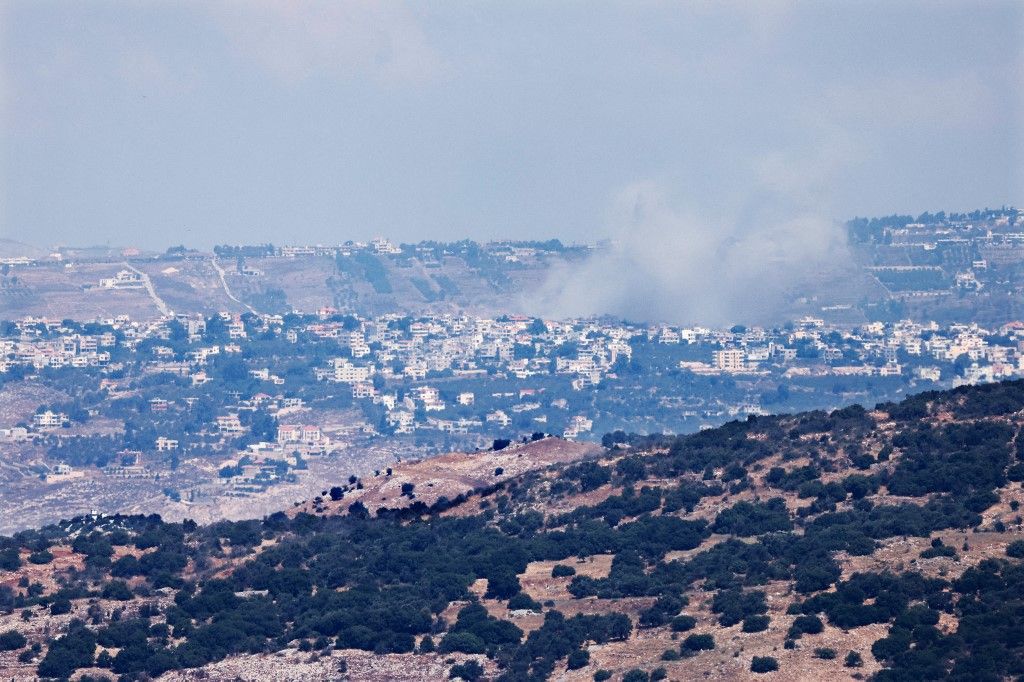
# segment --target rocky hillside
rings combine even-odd
[[[900,404],[755,418],[677,439],[608,434],[605,449],[593,452],[548,447],[541,468],[520,465],[515,450],[443,462],[444,468],[383,472],[372,481],[341,481],[317,501],[254,521],[168,524],[155,517],[81,518],[0,541],[0,677],[7,679],[295,679],[422,680],[443,678],[520,680],[793,679],[1003,679],[1024,675],[1024,541],[1020,508],[1024,475],[1024,381],[913,396]],[[445,494],[430,491],[442,479]]]
[[[82,320],[126,314],[138,320],[160,317],[165,307],[179,314],[256,311],[269,314],[283,314],[293,310],[311,313],[327,307],[368,316],[390,313],[424,314],[463,311],[496,315],[523,310],[544,284],[553,268],[573,268],[586,257],[586,249],[540,251],[526,259],[512,261],[469,242],[449,252],[413,252],[384,256],[364,252],[354,256],[312,256],[297,258],[217,258],[210,254],[124,258],[116,254],[65,262],[43,260],[30,266],[7,268],[0,274],[0,310],[5,319],[36,316]],[[138,284],[116,288],[101,287],[100,280],[112,278],[129,266],[146,275],[153,291]],[[6,246],[0,240],[0,257]]]

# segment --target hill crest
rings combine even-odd
[[[552,449],[551,462],[470,490],[458,501],[413,507],[423,481],[402,497],[403,471],[343,497],[255,521],[170,525],[152,517],[81,518],[1,542],[0,585],[6,586],[0,628],[11,650],[0,654],[0,671],[11,676],[121,675],[124,679],[188,679],[195,672],[216,678],[301,675],[311,679],[423,679],[425,672],[505,679],[596,679],[608,674],[628,680],[794,676],[799,679],[874,675],[878,679],[1017,674],[1024,662],[1018,631],[1024,620],[1024,535],[1021,524],[1024,381],[916,395],[898,404],[756,418],[680,438],[612,435],[613,448],[597,453],[569,452],[555,442],[521,446]],[[372,509],[357,498],[398,487],[398,503]],[[478,467],[518,459],[513,449],[475,456]],[[440,462],[460,484],[459,460]],[[47,647],[42,639],[46,631],[62,634]]]

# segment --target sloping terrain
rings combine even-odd
[[[527,294],[540,286],[548,275],[549,262],[564,263],[558,255],[550,255],[527,264],[511,265],[497,261],[472,265],[463,258],[451,256],[427,260],[415,257],[399,258],[363,254],[353,258],[310,257],[298,259],[266,258],[246,260],[246,265],[262,274],[255,276],[243,276],[234,271],[228,271],[227,281],[243,300],[264,311],[273,303],[275,295],[294,309],[311,313],[326,305],[364,315],[407,313],[468,311],[472,313],[515,312],[518,296]]]
[[[0,287],[0,316],[4,319],[17,319],[25,317],[44,317],[56,320],[66,319],[89,320],[127,314],[133,319],[151,319],[159,316],[160,312],[144,287],[122,288],[104,288],[98,285],[101,279],[113,277],[126,267],[123,262],[113,261],[99,263],[85,262],[67,266],[58,263],[16,268],[4,280],[4,286]]]
[[[144,287],[106,288],[99,286],[100,279],[113,277],[120,269],[135,268],[147,275],[157,296],[176,314],[255,311],[280,314],[294,310],[310,313],[329,307],[360,314],[447,312],[496,313],[515,312],[547,278],[551,262],[571,266],[573,259],[554,254],[542,255],[527,263],[508,263],[495,258],[471,263],[462,257],[448,256],[434,258],[376,256],[366,252],[354,260],[324,256],[293,258],[245,258],[243,275],[236,260],[195,253],[186,257],[168,257],[74,261],[70,263],[46,262],[14,268],[0,275],[0,319],[15,319],[28,316],[83,320],[127,314],[138,321],[157,317],[162,313]]]
[[[287,512],[293,516],[300,513],[345,514],[351,505],[358,502],[372,512],[381,508],[390,511],[410,509],[416,503],[416,510],[434,507],[442,500],[442,507],[452,503],[453,509],[464,511],[460,501],[484,490],[494,489],[528,472],[593,456],[602,451],[599,446],[589,443],[569,442],[556,437],[525,443],[516,443],[497,451],[489,450],[471,454],[458,452],[392,466],[365,480],[356,479],[327,491],[324,497],[313,499]]]
[[[1024,673],[1024,535],[1020,510],[1024,472],[1024,381],[916,395],[898,404],[755,418],[680,438],[612,436],[615,448],[587,453],[546,441],[490,452],[407,463],[365,481],[342,481],[322,499],[254,521],[170,524],[153,517],[86,517],[0,541],[0,635],[0,676],[14,679],[117,676],[127,679],[440,679],[679,679],[1008,679]],[[532,453],[540,468],[519,464],[521,454]]]
[[[0,258],[40,258],[46,255],[46,251],[39,247],[10,239],[0,238]]]
[[[244,305],[232,300],[225,290],[211,259],[203,258],[189,258],[171,262],[165,261],[137,262],[135,266],[148,274],[155,290],[171,309],[180,313],[201,313],[207,316],[222,311],[241,313],[246,311]]]

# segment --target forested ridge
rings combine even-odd
[[[602,457],[539,471],[431,506],[371,510],[354,480],[325,496],[316,513],[280,511],[259,520],[199,525],[139,516],[84,517],[0,541],[0,671],[35,670],[43,678],[142,680],[239,656],[287,651],[332,658],[338,677],[346,675],[345,650],[441,661],[453,677],[540,681],[569,670],[578,679],[681,679],[705,668],[757,677],[800,664],[802,674],[870,676],[880,680],[952,679],[993,680],[1024,675],[1024,543],[1019,512],[1024,465],[1024,381],[913,395],[900,403],[785,416],[757,417],[680,437],[607,434]],[[824,645],[831,633],[864,645],[840,650]],[[894,551],[922,547],[892,560]]]

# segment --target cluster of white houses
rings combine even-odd
[[[386,423],[399,434],[424,429],[461,434],[510,424],[516,417],[545,407],[564,408],[564,401],[549,400],[543,405],[529,390],[495,400],[498,394],[487,394],[489,408],[467,415],[479,396],[473,389],[445,397],[434,380],[441,377],[468,380],[499,376],[519,379],[527,387],[531,377],[564,376],[573,390],[583,390],[607,380],[629,364],[638,344],[686,345],[689,359],[677,362],[680,369],[698,374],[798,376],[877,376],[954,383],[974,383],[1024,376],[1024,323],[1011,323],[989,330],[975,324],[869,323],[855,328],[829,326],[822,319],[805,318],[783,329],[733,327],[729,329],[631,324],[590,319],[544,320],[515,315],[493,318],[456,314],[430,315],[412,319],[394,314],[362,319],[325,307],[314,317],[286,325],[283,316],[267,315],[244,320],[238,315],[221,314],[227,340],[210,344],[205,335],[207,321],[197,315],[176,317],[189,343],[184,354],[172,347],[169,321],[135,322],[124,316],[99,321],[94,334],[63,327],[61,322],[30,318],[15,323],[15,332],[0,339],[0,373],[20,366],[35,371],[53,367],[97,367],[108,373],[124,369],[127,361],[111,362],[112,351],[122,349],[148,372],[170,372],[189,379],[196,387],[212,380],[207,365],[223,354],[242,357],[254,324],[263,338],[270,333],[296,345],[302,339],[334,342],[338,354],[312,371],[317,380],[345,385],[354,399],[383,406]],[[289,407],[287,374],[272,366],[247,367],[248,375],[279,395],[258,394],[249,401],[276,410]],[[218,416],[216,428],[227,437],[247,432],[236,413]],[[588,415],[566,415],[563,436],[576,437],[587,432]],[[309,428],[288,425],[287,437],[302,445],[320,446]],[[64,426],[58,415],[39,415],[36,430]],[[104,378],[99,387],[114,390],[118,382]],[[546,423],[541,409],[536,418],[538,430]],[[145,340],[146,356],[134,355]],[[162,409],[158,398],[150,406],[155,411]],[[176,447],[161,441],[161,450]]]
[[[856,330],[836,334],[836,330],[827,328],[821,320],[806,317],[798,327],[781,338],[771,338],[760,330],[733,334],[729,339],[718,339],[720,347],[712,352],[710,361],[680,361],[679,367],[700,374],[767,374],[779,365],[785,366],[782,376],[868,376],[895,377],[909,374],[914,378],[936,382],[947,378],[954,385],[979,383],[1024,376],[1024,323],[1009,323],[989,332],[975,324],[956,324],[943,328],[936,323],[920,324],[906,321],[891,325],[870,323]],[[956,375],[950,364],[959,361],[964,364]],[[803,357],[795,344],[809,352],[809,357]],[[912,368],[904,367],[901,359],[912,362]]]

